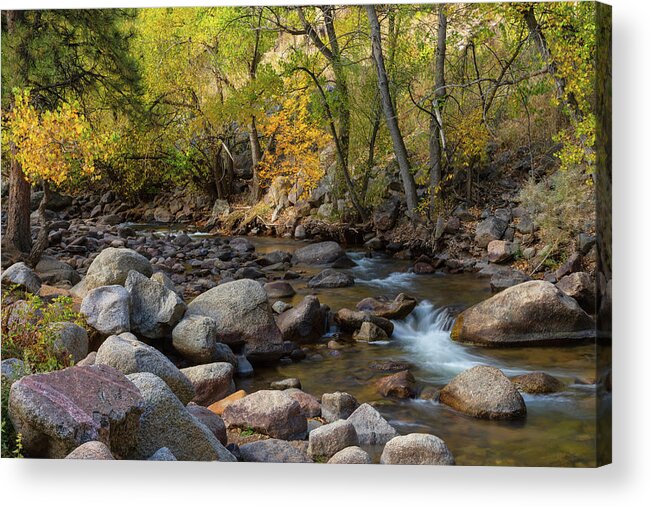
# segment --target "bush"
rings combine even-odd
[[[49,302],[31,294],[24,294],[24,299],[15,300],[19,294],[15,289],[2,292],[2,320],[1,329],[2,333],[1,352],[2,359],[15,358],[22,360],[25,364],[25,369],[30,373],[39,373],[53,371],[70,366],[74,363],[69,355],[56,349],[55,342],[56,335],[51,329],[50,324],[57,322],[73,322],[82,325],[83,321],[80,314],[72,310],[72,298],[59,296]],[[11,382],[3,380],[1,398],[1,457],[22,457],[21,435],[17,434],[8,416],[8,404]]]

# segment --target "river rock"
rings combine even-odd
[[[393,301],[383,296],[365,298],[356,305],[357,310],[362,311],[370,311],[374,316],[394,320],[400,320],[406,318],[413,310],[417,304],[417,300],[401,292]]]
[[[511,379],[517,388],[526,393],[535,394],[546,394],[560,391],[564,389],[564,385],[561,381],[550,375],[543,372],[535,372],[517,376]]]
[[[359,404],[355,397],[347,393],[338,391],[333,393],[323,393],[321,400],[321,407],[322,417],[328,422],[332,422],[341,419],[347,419],[357,408]]]
[[[164,380],[184,405],[193,399],[195,395],[194,387],[190,381],[166,356],[156,349],[140,341],[131,333],[109,336],[99,348],[95,360],[96,364],[105,364],[117,369],[127,375],[129,374],[149,372]]]
[[[146,461],[178,461],[174,455],[171,450],[166,447],[162,447],[152,454]]]
[[[313,288],[333,288],[348,287],[354,285],[354,278],[350,275],[346,273],[327,268],[322,271],[318,274],[310,279],[308,283],[308,287]]]
[[[214,361],[217,339],[217,324],[213,318],[200,315],[190,315],[182,319],[174,328],[172,332],[172,342],[175,349],[184,357],[196,364],[206,364]]]
[[[88,354],[89,340],[87,332],[83,327],[71,322],[57,322],[49,325],[48,328],[53,335],[54,339],[53,343],[56,350],[71,356],[75,364],[84,359]]]
[[[477,345],[491,346],[538,345],[564,344],[587,339],[595,336],[594,321],[578,304],[575,300],[566,295],[552,284],[544,281],[531,281],[509,288],[478,304],[473,306],[459,314],[451,331],[451,338],[455,341]]]
[[[315,243],[301,248],[295,251],[293,258],[294,263],[313,265],[328,265],[334,263],[336,260],[345,255],[344,251],[338,243],[331,241],[324,241],[326,242]]]
[[[492,216],[485,219],[477,225],[475,235],[475,241],[478,247],[482,248],[486,248],[491,241],[501,239],[505,233],[508,223],[496,217]]]
[[[455,465],[455,459],[444,441],[434,435],[418,433],[413,433],[405,436],[398,436],[389,441],[385,446],[381,456],[380,463],[385,464],[414,465]]]
[[[558,280],[568,275],[582,270],[582,255],[578,252],[574,252],[568,259],[560,268],[558,268],[554,274]]]
[[[280,300],[278,300],[272,305],[272,309],[275,313],[279,315],[293,307],[292,305]],[[281,331],[282,333],[282,328]]]
[[[110,285],[96,288],[89,291],[82,301],[80,309],[80,313],[85,316],[87,323],[102,335],[106,335],[117,334],[130,331],[130,310],[129,293],[125,288],[119,285]]]
[[[270,389],[280,390],[284,390],[294,388],[301,389],[301,381],[297,378],[286,378],[281,380],[270,382]]]
[[[367,342],[371,343],[372,342],[389,340],[385,331],[374,323],[367,321],[364,322],[362,322],[360,329],[354,332],[353,337],[355,341]]]
[[[531,281],[531,277],[519,270],[504,267],[505,269],[497,272],[492,275],[490,281],[491,291],[496,293],[504,290],[510,287],[521,284],[528,281]]]
[[[565,276],[559,280],[555,286],[567,295],[575,299],[580,306],[589,314],[596,314],[596,294],[595,283],[589,274],[585,272],[576,272]]]
[[[372,462],[370,455],[365,451],[359,447],[355,446],[351,446],[341,450],[336,453],[328,460],[327,464],[371,464]]]
[[[312,395],[303,391],[299,388],[291,388],[283,390],[283,392],[299,403],[302,412],[306,418],[313,418],[321,416],[321,405],[318,399]]]
[[[317,297],[308,295],[295,307],[285,311],[277,316],[277,323],[282,335],[282,339],[300,343],[315,341],[321,338],[325,331],[326,308],[320,303]]]
[[[107,445],[99,441],[89,441],[79,446],[64,458],[67,459],[96,460],[113,460],[115,459]]]
[[[265,439],[241,445],[239,448],[242,461],[247,462],[280,463],[312,463],[313,461],[304,453],[295,446],[285,440],[275,439]]]
[[[281,356],[283,352],[282,335],[274,320],[272,311],[269,305],[267,295],[263,288],[258,282],[248,279],[243,279],[222,284],[200,295],[189,304],[186,315],[202,315],[213,318],[217,325],[218,339],[227,344],[237,344],[244,343],[244,351],[247,357],[253,360],[269,360],[276,359]]]
[[[347,447],[358,445],[358,438],[354,426],[349,422],[345,420],[338,420],[331,423],[316,428],[309,433],[308,454],[312,459],[319,460],[326,460],[330,458],[339,451]]]
[[[68,264],[57,259],[51,256],[42,256],[35,268],[35,270],[41,281],[47,284],[55,284],[67,281],[74,285],[80,282],[81,278],[79,274]]]
[[[377,410],[365,402],[357,408],[347,419],[355,428],[360,445],[381,445],[386,443],[393,438],[398,435],[397,431],[387,422]]]
[[[190,414],[196,418],[210,430],[220,442],[222,445],[227,446],[227,432],[225,424],[220,416],[217,415],[206,407],[193,403],[189,403],[186,408]]]
[[[235,392],[235,384],[233,380],[234,368],[232,365],[226,362],[199,365],[179,370],[189,379],[193,386],[196,394],[192,401],[196,404],[206,406],[218,401]]]
[[[150,372],[132,374],[128,376],[131,381],[140,391],[144,400],[144,411],[141,418],[137,444],[130,457],[134,459],[146,459],[162,447],[167,447],[178,460],[189,461],[220,461],[233,462],[235,459],[208,428],[194,417],[190,413],[162,379]]]
[[[228,405],[223,411],[223,418],[228,427],[250,428],[257,432],[276,438],[287,440],[304,439],[307,431],[307,421],[298,403],[282,391],[262,390],[249,395]]]
[[[501,263],[510,259],[514,256],[518,249],[517,245],[509,241],[498,240],[494,240],[489,242],[487,246],[488,254],[488,261],[495,263]]]
[[[23,262],[18,262],[5,269],[0,278],[2,285],[9,286],[16,285],[26,291],[36,294],[38,293],[41,286],[41,281],[34,271]]]
[[[12,383],[9,400],[9,416],[17,432],[22,435],[22,443],[25,454],[32,457],[63,458],[83,443],[96,440],[103,442],[118,456],[127,456],[136,443],[139,422],[143,407],[143,398],[133,384],[120,372],[110,367],[100,366],[73,367],[49,373],[30,375]]]
[[[296,293],[292,285],[287,282],[283,281],[275,281],[264,284],[264,288],[269,298],[282,298],[291,297],[296,294]]]
[[[135,271],[130,271],[125,282],[125,286],[130,296],[130,324],[132,332],[151,339],[157,339],[169,336],[174,326],[181,318],[186,310],[186,306],[182,299],[175,292]]]
[[[486,366],[475,366],[459,374],[440,391],[440,401],[457,410],[473,417],[485,419],[514,419],[524,417],[526,413],[526,407],[522,397],[513,383],[497,368]]]
[[[361,328],[363,322],[371,322],[379,327],[389,336],[391,336],[393,332],[393,323],[387,319],[375,316],[370,311],[356,311],[345,308],[342,308],[335,313],[334,320],[342,330],[351,333]]]
[[[84,290],[88,291],[98,287],[112,285],[124,285],[130,271],[135,271],[147,277],[151,276],[153,272],[151,265],[147,259],[135,251],[127,248],[114,248],[110,247],[103,250],[93,261],[88,269],[86,277],[83,281]]]
[[[379,393],[385,397],[389,397],[405,399],[414,397],[416,393],[415,388],[415,380],[412,374],[407,370],[383,377],[376,381],[376,385]]]

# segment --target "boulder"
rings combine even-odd
[[[455,465],[455,459],[444,441],[434,435],[417,433],[413,433],[405,436],[398,436],[389,441],[385,446],[380,459],[380,463],[385,464],[414,465]]]
[[[213,318],[217,325],[217,337],[226,344],[244,344],[244,352],[249,359],[256,360],[267,360],[276,359],[282,355],[283,349],[283,340],[282,335],[274,320],[272,311],[269,305],[266,292],[258,282],[248,279],[243,279],[222,284],[198,296],[188,306],[186,315],[201,315]]]
[[[152,454],[146,461],[177,461],[177,460],[173,453],[166,447],[162,447]]]
[[[590,314],[596,314],[596,292],[595,283],[589,274],[585,272],[576,272],[565,276],[559,280],[555,286],[567,295],[575,299],[581,308]]]
[[[522,271],[509,268],[504,268],[506,269],[497,272],[491,276],[490,284],[492,292],[499,292],[513,286],[518,285],[531,280],[531,278]]]
[[[402,398],[400,399],[412,398],[416,396],[415,385],[415,380],[413,376],[407,369],[381,378],[376,381],[376,386],[380,394],[385,397]]]
[[[244,397],[228,405],[223,412],[223,418],[228,427],[250,428],[257,432],[276,438],[287,440],[303,439],[306,435],[307,429],[307,421],[301,410],[300,404],[281,391],[263,390]]]
[[[1,361],[1,371],[2,383],[6,382],[11,383],[25,376],[30,374],[29,367],[25,364],[23,360],[16,358],[8,358]]]
[[[172,332],[172,342],[174,347],[183,357],[196,364],[205,364],[215,361],[217,338],[217,324],[213,318],[200,315],[190,315],[182,319],[174,328]]]
[[[96,288],[89,291],[82,301],[80,309],[80,313],[85,316],[87,323],[102,335],[106,336],[130,331],[130,301],[128,291],[123,287],[119,285],[110,285]]]
[[[235,384],[233,380],[234,368],[232,365],[226,362],[221,362],[199,365],[179,370],[189,379],[193,386],[196,394],[192,401],[198,405],[207,406],[226,397],[235,392]]]
[[[504,262],[512,258],[516,253],[518,249],[518,246],[512,242],[500,240],[494,240],[489,242],[487,247],[488,253],[488,261],[495,263],[499,263]]]
[[[568,259],[561,267],[556,270],[555,275],[556,279],[560,280],[562,278],[568,275],[582,270],[582,255],[578,252],[574,252]]]
[[[270,382],[270,389],[281,390],[285,390],[293,388],[297,389],[301,389],[301,383],[299,379],[295,378],[286,378],[281,380]]]
[[[338,391],[333,393],[323,393],[321,400],[321,410],[323,419],[328,422],[332,422],[341,419],[346,419],[356,410],[359,405],[358,401],[351,395],[347,393]]]
[[[156,349],[137,340],[130,332],[108,337],[99,348],[96,356],[95,363],[108,365],[120,371],[126,375],[131,374],[149,372],[164,380],[184,405],[193,399],[195,395],[194,387],[190,381],[166,356]]]
[[[374,209],[372,218],[376,230],[384,232],[393,228],[398,216],[400,202],[398,198],[392,198],[386,200]]]
[[[23,262],[18,262],[5,269],[0,278],[2,285],[8,286],[12,286],[16,285],[20,288],[34,294],[38,293],[41,286],[41,281],[34,271]]]
[[[417,304],[417,300],[401,292],[393,301],[383,296],[375,297],[369,297],[362,300],[356,305],[357,311],[370,311],[374,316],[392,320],[400,320],[406,318],[413,310]]]
[[[566,295],[552,284],[544,281],[530,281],[509,288],[464,311],[457,317],[451,332],[451,337],[454,341],[484,346],[547,345],[566,344],[594,337],[595,329],[593,320],[578,304],[575,300]]]
[[[482,248],[486,248],[491,241],[501,239],[505,233],[508,223],[496,217],[492,216],[485,219],[477,225],[475,235],[475,241],[478,247]]]
[[[53,343],[56,350],[70,356],[75,364],[84,359],[88,354],[89,340],[87,332],[83,327],[71,322],[57,322],[49,325],[48,328],[53,335],[54,339]]]
[[[264,284],[264,288],[269,298],[284,298],[291,297],[296,294],[296,293],[292,285],[287,282],[283,281],[275,281]]]
[[[281,463],[312,463],[313,461],[303,452],[289,442],[278,439],[266,439],[244,444],[239,447],[241,459],[241,461],[248,462]]]
[[[456,410],[476,418],[489,419],[516,419],[526,416],[526,407],[522,397],[513,383],[497,368],[486,366],[476,366],[461,373],[452,379],[440,392],[440,401]]]
[[[136,446],[129,457],[133,459],[146,459],[162,447],[167,447],[178,460],[189,461],[220,461],[233,462],[235,459],[208,428],[189,412],[164,381],[152,373],[146,372],[132,374],[128,376],[131,381],[140,391],[144,400],[144,409],[140,422],[140,427]]]
[[[207,408],[193,403],[189,403],[186,408],[190,414],[196,418],[210,430],[215,435],[222,445],[227,446],[227,432],[225,424],[220,416],[219,416]]]
[[[370,311],[354,311],[346,308],[342,308],[335,313],[334,320],[344,332],[353,332],[361,328],[363,322],[371,322],[379,327],[389,336],[391,336],[393,332],[393,323],[387,319],[373,315]]]
[[[328,460],[327,464],[371,464],[372,462],[370,455],[365,451],[359,447],[355,446],[351,446],[341,450],[336,453]]]
[[[385,331],[374,323],[367,321],[362,322],[360,329],[354,332],[353,337],[355,341],[369,342],[384,341],[389,339]]]
[[[98,460],[113,460],[115,459],[107,445],[105,443],[98,441],[89,441],[79,446],[64,458],[67,459]]]
[[[98,287],[113,285],[124,285],[130,271],[135,271],[147,277],[151,276],[153,272],[151,265],[147,259],[133,250],[126,248],[114,248],[110,247],[103,250],[93,261],[89,267],[85,278],[83,281],[84,289],[88,291]]]
[[[278,300],[272,305],[272,309],[275,313],[279,315],[293,307],[292,305],[280,300]],[[282,333],[282,328],[281,331]]]
[[[112,452],[121,457],[127,456],[136,444],[140,417],[143,410],[143,398],[135,387],[122,373],[108,366],[96,366],[72,367],[53,372],[26,376],[12,384],[8,404],[10,418],[17,433],[22,434],[22,443],[25,454],[30,457],[63,458],[82,444],[91,441],[100,441],[109,446]]]
[[[282,339],[300,343],[314,341],[320,339],[325,331],[325,326],[326,312],[325,307],[321,305],[317,297],[308,295],[295,307],[285,311],[277,316],[277,324],[282,334]]]
[[[331,288],[348,287],[354,285],[354,278],[349,274],[329,268],[322,271],[318,274],[310,279],[308,283],[308,287],[313,288]]]
[[[130,324],[131,330],[139,335],[152,339],[157,339],[169,336],[173,328],[183,315],[186,309],[186,305],[176,292],[136,271],[130,271],[125,282],[125,287],[130,296]]]
[[[321,405],[317,398],[310,394],[303,391],[299,388],[291,388],[283,390],[283,392],[299,403],[302,412],[306,418],[313,418],[321,416]]]
[[[248,394],[243,390],[239,390],[234,393],[230,395],[219,401],[212,404],[207,408],[216,414],[222,416],[225,408],[234,402],[243,398]]]
[[[329,459],[339,451],[347,447],[358,445],[357,435],[354,426],[349,422],[345,420],[338,420],[331,423],[323,425],[310,431],[308,439],[308,454],[312,459],[320,461]]]
[[[545,394],[557,392],[564,389],[564,385],[561,381],[550,375],[543,372],[535,372],[517,376],[511,379],[516,387],[523,392],[533,394]]]
[[[42,256],[35,268],[37,274],[41,281],[47,284],[55,284],[67,281],[74,285],[80,282],[81,278],[79,274],[68,264],[57,259],[51,256]]]
[[[381,445],[386,443],[393,438],[398,436],[398,432],[385,420],[377,410],[365,402],[357,408],[347,419],[355,428],[360,445]]]
[[[331,241],[324,241],[326,242],[315,243],[301,248],[295,251],[293,258],[294,263],[313,265],[328,265],[334,263],[336,260],[345,255],[344,251],[338,243]]]

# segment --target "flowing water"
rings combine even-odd
[[[254,378],[238,380],[238,387],[251,391],[267,388],[271,381],[287,377],[299,377],[304,391],[319,397],[325,392],[344,391],[351,393],[361,402],[373,402],[382,415],[402,434],[417,432],[432,433],[445,440],[459,465],[564,466],[595,466],[596,405],[594,384],[596,359],[595,346],[492,349],[464,346],[450,340],[449,332],[456,312],[491,296],[488,281],[473,274],[445,275],[416,275],[406,271],[410,263],[376,255],[370,259],[362,251],[348,253],[358,265],[348,270],[357,279],[354,287],[316,290],[307,288],[305,279],[320,269],[303,267],[303,280],[291,281],[297,293],[289,302],[296,304],[307,294],[315,294],[335,311],[343,307],[354,308],[356,303],[368,296],[386,296],[392,298],[402,291],[417,298],[420,304],[404,321],[396,321],[392,340],[381,343],[357,343],[339,351],[326,349],[327,337],[302,361],[291,364],[257,368]],[[382,398],[374,388],[374,380],[384,374],[370,368],[372,362],[386,360],[408,361],[422,393],[434,393],[461,371],[479,364],[498,366],[507,376],[542,370],[560,379],[568,386],[563,392],[549,395],[524,395],[527,417],[519,421],[486,421],[468,417],[424,396],[414,400],[390,400]],[[248,238],[260,253],[276,250],[292,251],[305,244],[291,240],[272,238]]]

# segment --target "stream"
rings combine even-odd
[[[386,342],[358,343],[338,351],[326,349],[327,335],[303,361],[256,368],[253,378],[236,379],[237,388],[251,392],[268,387],[271,381],[293,376],[300,379],[303,390],[319,398],[325,392],[344,391],[356,396],[360,403],[371,402],[401,434],[418,432],[434,434],[445,440],[459,465],[556,466],[595,467],[596,409],[596,390],[594,385],[596,358],[595,345],[567,347],[543,347],[492,349],[461,345],[450,340],[449,332],[456,312],[491,296],[489,280],[472,274],[441,275],[418,275],[407,272],[410,262],[375,254],[369,259],[364,251],[347,250],[357,265],[347,270],[355,277],[355,286],[335,289],[308,289],[306,279],[322,270],[317,267],[300,267],[302,279],[290,281],[298,294],[283,300],[296,305],[306,294],[314,294],[334,311],[343,307],[354,308],[361,299],[371,296],[386,296],[392,299],[401,291],[419,299],[419,305],[405,320],[394,321],[395,329],[391,340]],[[558,393],[543,395],[522,394],[528,410],[526,418],[518,421],[487,421],[466,416],[424,396],[423,393],[433,394],[460,372],[478,364],[495,366],[509,376],[538,371],[549,373],[566,384],[566,389]],[[370,368],[373,361],[407,361],[422,393],[420,398],[409,400],[384,399],[374,388],[374,380],[385,374]],[[282,238],[246,237],[261,254],[276,250],[293,251],[307,243]],[[368,449],[377,461],[381,449]],[[187,232],[191,237],[206,238],[205,234]]]

